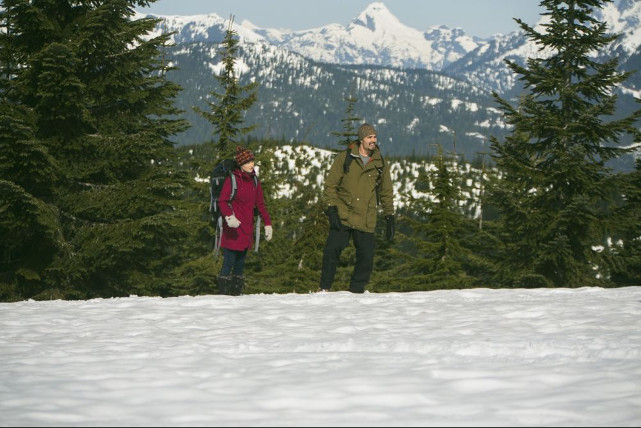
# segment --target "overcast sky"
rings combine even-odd
[[[295,30],[309,29],[333,23],[347,25],[375,0],[268,0],[159,0],[149,8],[138,9],[139,12],[163,15],[191,15],[213,13],[225,18],[233,14],[237,23],[247,19],[260,28],[285,28]],[[467,34],[482,37],[487,37],[500,33],[504,34],[519,29],[512,18],[519,18],[532,26],[537,23],[544,9],[540,7],[540,0],[385,0],[384,4],[402,23],[419,30],[438,25],[446,25],[451,28],[461,27]]]

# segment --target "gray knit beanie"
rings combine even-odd
[[[371,135],[375,135],[377,134],[375,128],[371,125],[367,123],[364,123],[366,124],[361,125],[358,130],[358,135],[359,141],[361,141],[366,137]]]

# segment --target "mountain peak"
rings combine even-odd
[[[352,21],[352,25],[356,25],[365,27],[374,32],[380,27],[388,28],[392,27],[403,26],[399,20],[390,12],[383,2],[375,2],[368,5],[364,11],[356,18]]]
[[[372,15],[383,15],[385,14],[392,15],[388,8],[386,7],[384,3],[379,1],[380,2],[374,2],[368,5],[363,12]]]

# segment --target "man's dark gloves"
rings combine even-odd
[[[342,226],[342,224],[338,213],[338,209],[337,206],[330,206],[327,210],[328,219],[329,219],[330,228],[334,230],[340,230]]]
[[[386,232],[385,236],[388,241],[392,241],[394,237],[395,231],[395,219],[394,215],[389,215],[385,217],[386,223]]]

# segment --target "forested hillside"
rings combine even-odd
[[[523,66],[529,59],[550,55],[551,50],[541,48],[522,31],[491,37],[485,40],[469,36],[459,29],[433,28],[423,31],[406,26],[396,19],[381,1],[370,5],[346,27],[333,25],[296,32],[279,29],[262,29],[239,21],[232,24],[238,32],[241,47],[237,61],[238,76],[242,83],[260,82],[258,101],[246,112],[249,122],[258,125],[251,136],[258,138],[274,138],[289,142],[301,141],[320,148],[332,148],[330,132],[334,130],[342,112],[340,101],[347,95],[358,97],[357,114],[379,127],[383,148],[390,156],[422,156],[435,154],[434,143],[441,144],[446,151],[456,151],[471,160],[480,152],[486,151],[489,136],[503,137],[510,132],[490,94],[494,91],[517,104],[524,84],[505,63],[506,58]],[[158,28],[177,32],[171,37],[176,46],[166,48],[166,54],[179,69],[168,73],[168,78],[186,88],[176,99],[192,127],[174,138],[178,144],[192,144],[209,140],[213,136],[206,122],[190,109],[204,104],[203,90],[209,87],[211,71],[221,68],[220,46],[227,20],[215,14],[193,16],[165,16]],[[601,63],[615,56],[619,59],[618,72],[639,70],[639,6],[631,1],[619,0],[591,9],[591,17],[606,22],[609,30],[619,32],[619,39],[589,54]],[[626,80],[612,89],[618,94],[616,117],[625,117],[637,108],[633,98],[640,95],[639,73],[634,73]],[[610,160],[610,165],[621,172],[634,170],[633,154]],[[631,144],[632,138],[623,134],[622,143]],[[529,23],[538,25],[547,21],[543,14],[539,23]]]
[[[257,103],[246,113],[247,122],[258,125],[252,133],[252,137],[282,140],[288,143],[303,142],[321,148],[331,148],[335,142],[330,133],[339,128],[344,110],[343,98],[352,95],[360,98],[355,110],[359,116],[375,124],[379,130],[382,150],[393,156],[425,156],[436,153],[435,147],[425,142],[440,143],[448,150],[456,150],[470,160],[483,148],[490,135],[504,136],[507,131],[489,91],[481,90],[459,79],[428,70],[317,63],[294,53],[282,51],[268,45],[244,43],[239,48],[239,79],[241,83],[259,82]],[[212,89],[212,70],[220,69],[221,59],[219,43],[198,42],[188,45],[180,45],[166,51],[178,68],[167,73],[168,79],[182,85],[184,89],[177,98],[177,106],[185,111],[184,116],[192,125],[190,129],[176,136],[175,141],[182,146],[210,141],[214,136],[211,128],[204,119],[193,112],[192,106],[202,107],[209,99],[202,93]]]

